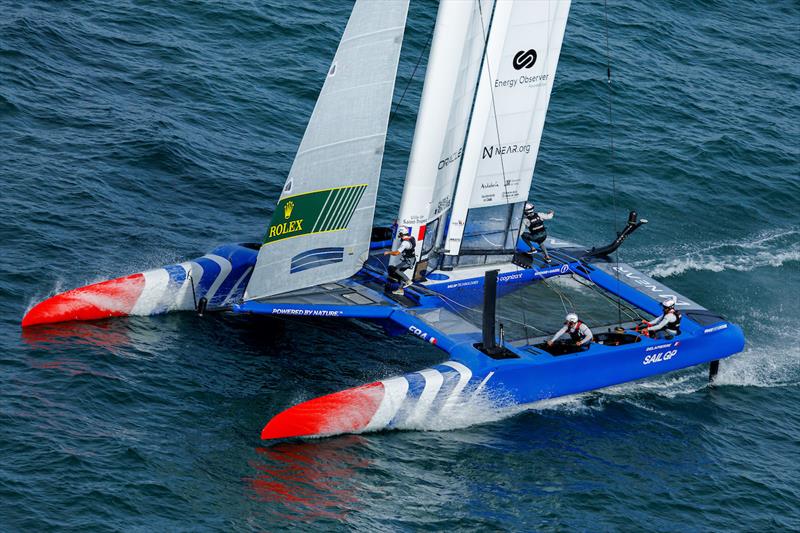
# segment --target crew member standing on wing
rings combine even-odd
[[[548,346],[552,346],[556,340],[565,334],[569,334],[572,342],[578,347],[584,350],[588,348],[593,338],[593,334],[588,326],[581,322],[575,313],[568,313],[565,318],[565,322],[563,326],[547,343]]]
[[[396,233],[400,239],[400,243],[397,250],[384,252],[384,255],[400,256],[400,262],[394,269],[394,274],[401,282],[401,286],[393,292],[396,294],[403,294],[406,287],[412,285],[413,273],[416,260],[416,241],[405,227],[400,227]]]
[[[676,299],[669,297],[662,302],[662,314],[651,322],[645,322],[641,325],[646,328],[651,337],[656,338],[671,338],[680,334],[681,313],[675,309]]]
[[[532,203],[526,202],[523,212],[523,225],[524,231],[521,236],[522,240],[531,248],[530,254],[536,253],[532,243],[536,243],[543,254],[543,258],[545,262],[550,263],[551,259],[544,244],[547,236],[544,220],[551,220],[554,216],[554,211],[551,210],[546,213],[537,213]]]

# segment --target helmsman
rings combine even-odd
[[[676,302],[675,298],[670,297],[662,301],[662,314],[650,322],[645,321],[642,325],[646,327],[649,334],[654,338],[671,338],[681,333],[680,326],[682,316],[680,312],[675,309]]]

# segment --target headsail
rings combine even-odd
[[[488,27],[494,0],[441,0],[439,7],[414,136],[398,220],[401,225],[408,227],[421,244],[417,249],[418,254],[426,255],[437,242],[437,236],[443,232],[438,219],[448,212],[451,204],[469,118],[476,90],[485,43],[485,28]]]
[[[497,1],[492,18],[485,55],[450,220],[445,246],[447,255],[456,256],[472,250],[513,251],[521,218],[522,204],[528,196],[570,6],[570,0],[541,0],[537,1]]]
[[[356,273],[367,258],[379,177],[396,74],[409,0],[357,0],[309,122],[265,237],[254,271],[245,293],[245,300],[265,297],[305,287],[343,279]]]

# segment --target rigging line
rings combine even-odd
[[[521,309],[523,321],[523,326],[526,342],[526,344],[529,344],[529,337],[527,324],[527,320],[524,306],[522,306]]]
[[[414,78],[422,59],[430,44],[434,33],[433,29],[432,29],[424,46],[418,58],[411,75],[407,81],[404,89],[388,120],[387,127],[391,124],[403,100],[410,85]]]
[[[552,333],[536,327],[532,325],[510,318],[511,317],[497,315],[498,318],[516,325],[521,325],[526,331],[526,342],[528,337],[527,332],[528,327],[539,332],[540,333],[545,335],[549,335]]]
[[[542,279],[546,287],[548,288],[557,294],[561,300],[564,311],[566,313],[569,311],[564,303],[564,299],[568,302],[573,311],[582,315],[589,318],[590,321],[594,323],[599,323],[595,316],[587,311],[581,310],[580,311],[573,301],[562,291],[556,287],[549,284],[546,279]]]
[[[607,109],[608,108],[610,154],[610,166],[612,181],[612,212],[614,232],[618,234],[617,211],[617,193],[616,174],[614,170],[614,157],[615,153],[614,146],[612,105],[613,101],[613,91],[611,83],[611,66],[609,36],[608,9],[607,0],[604,0],[604,14],[605,34],[606,56],[608,99]],[[619,296],[620,280],[619,274],[620,252],[615,250],[617,293],[618,319],[620,325],[622,321],[621,300]]]
[[[619,301],[609,296],[602,290],[598,288],[594,285],[590,283],[585,282],[580,278],[576,276],[572,275],[572,279],[583,286],[599,294],[599,295],[615,304]],[[630,312],[625,314],[630,318],[637,319],[641,319],[643,318],[640,313],[637,312],[636,309],[626,304],[623,304],[622,307]]]
[[[524,327],[528,327],[545,334],[549,334],[546,331],[525,322],[521,322],[517,320],[504,315],[496,314],[497,318],[502,319],[515,324],[521,325]],[[480,312],[468,306],[441,294],[437,294],[438,297],[443,300],[456,306],[461,307],[477,315],[481,314]],[[468,322],[470,322],[469,318],[453,309],[453,312]]]
[[[614,299],[608,296],[601,291],[595,288],[590,285],[587,285],[576,278],[572,278],[580,284],[591,290],[598,293],[604,299],[609,301],[612,305],[616,305],[617,301]],[[635,310],[629,307],[625,306],[626,311],[623,311],[629,320],[636,321],[642,318]]]
[[[565,298],[574,312],[578,312],[579,310],[577,306],[569,299],[563,291],[561,291],[555,287],[551,287],[547,282],[545,285],[556,293],[562,301],[562,305],[564,308],[564,312],[567,313],[567,308],[564,304]],[[586,311],[580,310],[580,315],[590,318],[588,319],[593,323],[598,323],[594,316]]]
[[[447,303],[453,304],[450,308],[452,311],[454,313],[466,322],[470,324],[473,324],[472,320],[467,316],[458,311],[454,306],[460,306],[473,313],[477,314],[479,312],[467,306],[449,298],[441,294],[438,294],[439,298],[443,300]]]
[[[571,300],[558,289],[554,287],[548,282],[546,278],[542,278],[541,280],[546,287],[558,295],[561,301],[565,313],[569,312],[568,311],[566,304],[564,303],[565,299],[573,309],[577,311],[576,307]]]

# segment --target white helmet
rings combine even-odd
[[[524,208],[524,212],[533,212],[535,208],[533,203],[529,202],[526,202]]]
[[[665,308],[670,308],[675,306],[676,302],[674,298],[670,297],[664,300],[663,300],[661,305]]]
[[[568,313],[565,318],[566,322],[571,323],[576,323],[578,322],[578,318],[577,314],[573,313]]]
[[[408,236],[410,234],[408,229],[405,227],[399,227],[397,231],[397,235],[400,239],[404,236]]]

